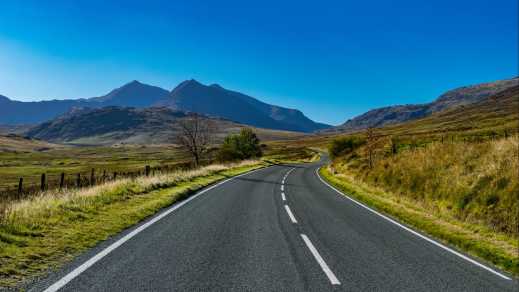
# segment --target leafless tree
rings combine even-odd
[[[196,168],[200,165],[200,160],[210,147],[211,143],[213,142],[214,130],[214,125],[212,121],[197,114],[192,114],[187,117],[179,121],[180,130],[176,137],[176,140],[192,157]]]

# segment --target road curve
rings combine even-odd
[[[518,280],[508,280],[468,261],[412,233],[338,194],[319,179],[315,171],[323,162],[303,165],[277,165],[234,178],[203,193],[158,220],[148,221],[128,230],[82,255],[66,267],[29,287],[29,291],[43,291],[50,287],[65,291],[324,291],[518,291]],[[140,227],[140,232],[108,252],[106,248]],[[77,269],[86,262],[104,252],[105,255],[85,269]],[[67,282],[58,282],[69,274]]]

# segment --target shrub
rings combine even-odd
[[[248,128],[242,128],[239,134],[232,134],[226,137],[223,143],[218,152],[218,159],[221,161],[227,161],[240,160],[258,157],[262,156],[262,152],[259,138],[257,136],[252,129]]]
[[[332,159],[340,156],[349,154],[365,143],[366,142],[362,139],[358,137],[353,136],[351,137],[345,137],[334,139],[329,146],[329,153]]]

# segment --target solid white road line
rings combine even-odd
[[[392,223],[413,234],[459,257],[475,265],[504,279],[508,280],[512,280],[511,278],[499,272],[476,261],[448,247],[415,231],[408,227],[382,214],[350,197],[323,180],[319,174],[320,167],[316,169],[316,174],[319,179],[326,185],[332,189],[339,194],[343,195],[346,198],[358,205],[375,214]]]
[[[168,209],[126,235],[109,246],[69,273],[49,287],[43,292],[53,292],[57,291],[63,287],[69,282],[114,250],[150,226],[191,201],[210,190],[211,190],[236,178],[261,170],[260,168],[228,179],[209,187],[186,199],[174,205]]]
[[[281,196],[283,201],[286,201],[285,193],[283,192],[282,191]]]
[[[297,221],[295,217],[290,209],[288,205],[285,204],[284,206],[286,211],[287,212],[289,217],[292,222],[293,223],[297,223]]]
[[[301,234],[301,236],[303,240],[322,269],[330,281],[332,285],[338,285],[342,284],[340,282],[335,275],[331,270],[319,253],[307,236],[305,234]]]

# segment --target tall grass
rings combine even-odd
[[[361,158],[353,159],[345,159],[337,165],[340,171],[352,173],[358,179],[399,195],[409,198],[433,211],[452,216],[462,221],[486,225],[496,231],[519,237],[518,223],[519,219],[519,137],[513,137],[479,143],[459,142],[450,142],[446,143],[434,142],[422,147],[406,149],[395,155],[386,154],[378,158],[372,170],[366,166],[366,160]]]
[[[115,201],[125,200],[130,196],[149,192],[154,190],[171,187],[194,178],[206,176],[232,168],[247,166],[257,163],[257,161],[242,161],[242,162],[230,164],[215,164],[197,169],[189,170],[181,170],[165,173],[161,173],[151,176],[141,176],[133,179],[129,178],[125,178],[113,181],[107,182],[103,184],[83,189],[70,189],[45,191],[29,198],[17,201],[0,201],[0,224],[37,224],[45,219],[53,216],[57,212],[62,212],[66,209],[86,209],[92,206],[102,204],[108,204]]]
[[[204,186],[233,175],[264,166],[265,163],[258,161],[245,161],[238,163],[212,165],[193,170],[181,170],[149,176],[143,176],[132,179],[126,178],[83,189],[75,189],[42,192],[35,196],[19,200],[0,200],[0,211],[2,215],[0,219],[0,286],[13,286],[45,272],[51,267],[56,267],[69,260],[82,251],[154,214],[159,210],[191,194]]]

